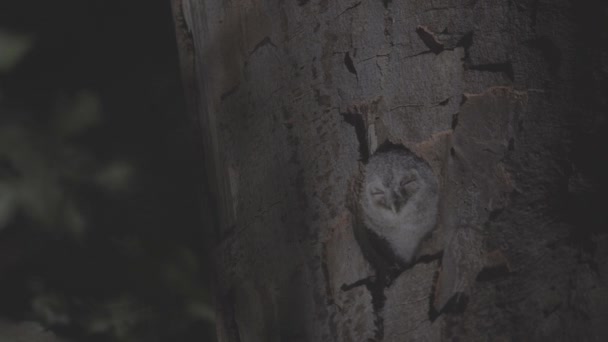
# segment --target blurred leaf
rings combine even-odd
[[[112,239],[112,243],[115,248],[120,251],[121,255],[126,258],[135,260],[140,259],[146,256],[146,252],[142,243],[141,238],[133,236],[126,236],[128,237],[114,238]]]
[[[23,209],[27,216],[38,222],[48,224],[55,224],[58,217],[59,209],[64,200],[64,194],[58,181],[56,169],[51,166],[48,161],[51,156],[45,155],[41,148],[48,149],[50,144],[39,144],[40,137],[17,125],[8,125],[0,128],[0,154],[9,161],[21,176],[11,179],[14,203],[19,209]]]
[[[124,339],[129,336],[135,326],[144,318],[140,309],[131,298],[125,296],[113,299],[109,302],[100,305],[97,310],[93,310],[93,315],[87,319],[86,327],[90,334],[103,334],[112,335],[120,339]]]
[[[12,322],[4,320],[0,320],[0,341],[5,342],[59,342],[66,341],[55,336],[52,332],[47,330],[42,326],[35,322]]]
[[[9,184],[0,183],[0,231],[8,224],[13,217],[17,207],[16,202],[17,202],[15,197],[14,190]]]
[[[85,219],[74,203],[71,201],[65,205],[65,221],[66,227],[69,232],[75,238],[82,238],[86,230],[86,224]]]
[[[188,304],[188,311],[191,316],[195,318],[203,320],[211,323],[215,322],[215,312],[213,307],[207,302],[193,301]]]
[[[55,294],[48,293],[44,293],[37,296],[32,299],[32,309],[34,313],[40,321],[47,325],[66,325],[70,323],[70,319],[67,312],[68,304],[64,298]]]
[[[85,232],[86,226],[86,220],[78,208],[77,201],[66,186],[70,182],[75,182],[91,177],[91,171],[81,170],[87,152],[72,148],[40,132],[17,125],[0,126],[0,155],[11,168],[11,172],[4,172],[8,176],[0,177],[0,229],[9,222],[14,212],[19,209],[30,219],[38,224],[40,228],[53,229],[63,229],[62,233],[67,233],[76,238],[81,238]],[[17,174],[10,177],[11,173]]]
[[[99,123],[101,119],[101,102],[99,96],[89,91],[81,91],[73,98],[64,98],[58,101],[56,109],[57,113],[54,118],[54,133],[62,137],[67,137],[81,133],[85,130]]]
[[[95,177],[96,183],[106,190],[113,192],[122,191],[126,190],[132,178],[134,172],[132,167],[128,162],[116,161],[102,168]]]
[[[0,30],[0,72],[6,72],[12,70],[28,51],[32,47],[34,39],[30,35],[11,33],[4,30]]]
[[[195,254],[188,248],[183,247],[178,249],[176,254],[172,256],[169,260],[164,261],[161,267],[163,277],[168,286],[178,293],[186,295],[188,297],[196,297],[197,295],[201,295],[202,289],[197,287],[196,276],[197,278],[200,267],[199,262]]]

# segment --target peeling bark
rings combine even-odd
[[[580,339],[599,342],[608,336],[603,319],[608,313],[608,238],[601,195],[608,170],[596,161],[606,157],[607,70],[607,38],[603,4],[587,0],[579,6],[567,1],[488,0],[396,1],[261,1],[246,2],[177,0],[176,22],[191,40],[181,46],[182,64],[194,111],[201,122],[212,201],[217,207],[218,331],[221,341],[324,341],[561,340]],[[366,159],[385,142],[404,146],[428,162],[441,182],[439,226],[423,244],[415,265],[405,269],[373,264],[375,250],[359,226],[357,203]],[[594,159],[583,156],[590,149],[598,149]]]

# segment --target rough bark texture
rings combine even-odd
[[[598,162],[606,158],[606,139],[600,134],[606,126],[608,57],[606,6],[589,0],[575,4],[565,0],[309,1],[254,0],[238,1],[175,0],[174,7],[181,37],[185,77],[203,130],[208,175],[218,215],[218,332],[220,341],[466,341],[573,340],[603,341],[608,335],[608,262],[608,237],[604,229],[606,215],[601,206],[607,169]],[[357,235],[357,198],[365,159],[385,141],[404,146],[430,163],[441,185],[440,223],[432,237],[423,244],[418,263],[387,275],[367,259],[365,235]]]

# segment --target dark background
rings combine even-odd
[[[202,158],[196,124],[188,120],[180,80],[174,27],[169,0],[0,1],[0,319],[10,322],[36,321],[60,335],[78,341],[214,341],[213,306],[209,289],[211,264],[207,255],[209,236],[202,204]]]

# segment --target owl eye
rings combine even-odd
[[[401,187],[402,185],[402,187],[414,182],[414,179],[412,178],[405,178],[401,180],[400,185]]]
[[[378,189],[372,189],[370,192],[372,196],[380,196],[385,194],[386,193],[382,190]]]

